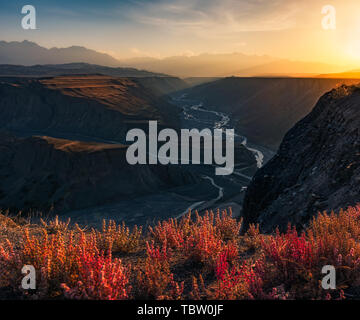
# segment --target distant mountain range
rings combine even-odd
[[[39,64],[63,64],[77,62],[83,62],[107,66],[120,66],[118,60],[107,54],[102,53],[79,46],[74,46],[66,48],[53,48],[49,49],[42,47],[35,43],[26,40],[22,42],[12,42],[0,41],[0,64],[8,64],[23,65],[27,66]]]
[[[125,66],[144,69],[152,71],[159,70],[156,72],[166,73],[179,76],[180,77],[223,77],[233,75],[240,70],[257,66],[273,62],[275,59],[268,56],[250,56],[239,53],[234,53],[230,54],[203,54],[196,56],[189,57],[185,56],[175,56],[162,59],[146,58],[138,58],[122,61],[122,65]]]
[[[170,57],[161,59],[138,58],[120,62],[124,66],[139,68],[154,72],[164,73],[180,77],[220,77],[237,76],[242,77],[265,76],[269,77],[280,76],[286,76],[307,77],[325,73],[344,72],[344,67],[331,65],[323,63],[312,62],[292,61],[284,59],[280,59],[268,56],[247,55],[239,53],[233,53],[229,54],[203,54],[196,56],[189,57],[183,56]]]
[[[32,66],[37,65],[78,63],[80,62],[110,67],[125,67],[146,70],[156,74],[166,74],[179,77],[216,77],[239,76],[245,77],[258,76],[303,76],[344,72],[342,67],[321,63],[293,61],[271,57],[266,55],[248,55],[240,53],[220,54],[202,54],[195,56],[176,56],[159,59],[146,57],[129,59],[120,61],[108,54],[102,53],[79,46],[73,46],[66,48],[52,48],[48,49],[35,43],[26,40],[22,42],[12,42],[0,41],[0,64]]]

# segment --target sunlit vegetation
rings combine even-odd
[[[290,226],[284,235],[276,230],[270,235],[261,234],[258,226],[252,224],[248,230],[242,230],[242,221],[232,217],[231,211],[207,212],[204,216],[187,214],[179,220],[171,219],[160,222],[146,230],[136,227],[130,230],[125,224],[117,225],[114,221],[104,222],[101,230],[82,228],[67,221],[63,223],[57,216],[54,220],[35,225],[0,214],[0,298],[4,299],[11,295],[19,299],[107,299],[112,300],[137,299],[342,299],[355,297],[347,290],[360,285],[360,207],[347,209],[337,214],[323,213],[314,218],[306,229],[299,232]],[[334,265],[337,273],[337,290],[324,290],[321,285],[323,265]],[[37,289],[25,290],[21,288],[21,281],[24,276],[21,272],[23,265],[33,265],[36,270]]]

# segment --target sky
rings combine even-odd
[[[360,1],[356,0],[199,0],[107,0],[100,1],[82,0],[30,0],[26,1],[12,0],[0,3],[0,40],[13,41],[29,40],[46,47],[64,47],[79,45],[110,54],[119,59],[148,56],[158,58],[181,55],[190,56],[205,53],[226,53],[239,52],[247,54],[265,55],[303,61],[315,61],[360,68]],[[21,7],[28,4],[34,5],[37,13],[37,30],[24,30],[21,26]],[[327,5],[332,5],[336,10],[336,29],[326,30],[321,26],[324,15],[320,11]]]

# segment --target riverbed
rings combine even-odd
[[[179,218],[191,210],[196,210],[201,213],[208,209],[226,208],[232,207],[234,216],[241,215],[242,201],[247,187],[257,169],[261,167],[275,154],[266,148],[249,143],[241,133],[235,132],[234,136],[235,142],[241,144],[254,155],[252,161],[243,161],[236,163],[233,174],[226,176],[216,176],[214,165],[186,165],[183,169],[191,171],[199,177],[198,182],[190,185],[186,185],[143,196],[139,196],[106,205],[78,210],[68,213],[64,215],[71,218],[73,222],[84,225],[99,227],[103,219],[113,220],[119,223],[123,221],[128,225],[148,225],[171,217]],[[232,129],[231,116],[224,113],[212,110],[210,106],[206,106],[200,101],[191,101],[187,99],[185,94],[179,97],[174,97],[172,102],[181,109],[181,129]],[[109,143],[118,143],[115,141],[105,141]]]

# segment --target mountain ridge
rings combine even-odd
[[[122,77],[170,77],[170,76],[163,74],[149,72],[145,70],[140,70],[133,68],[114,67],[110,67],[82,62],[71,62],[73,63],[59,64],[39,64],[27,66],[12,64],[0,64],[0,76],[26,76],[31,77],[54,76],[76,74],[99,74]]]
[[[245,195],[243,214],[246,224],[253,223],[259,223],[263,231],[269,232],[277,227],[284,231],[289,223],[301,229],[319,212],[338,212],[341,208],[345,209],[349,206],[356,205],[360,200],[360,164],[359,160],[360,150],[360,133],[359,129],[360,121],[360,85],[348,86],[343,85],[323,95],[314,108],[306,117],[298,122],[285,136],[276,155],[262,168],[255,175]]]
[[[108,66],[119,66],[119,61],[106,53],[102,53],[80,46],[73,46],[66,48],[59,48],[55,47],[48,49],[37,44],[37,43],[25,40],[21,42],[15,41],[8,42],[4,41],[0,41],[0,63],[3,64],[27,65],[46,64],[56,64],[78,62],[84,62]]]
[[[124,67],[148,70],[157,74],[165,74],[182,78],[197,77],[259,76],[264,75],[275,76],[277,75],[288,76],[301,73],[314,75],[332,72],[341,72],[345,69],[340,66],[333,65],[317,62],[309,62],[295,61],[263,55],[250,55],[236,52],[232,53],[206,53],[190,56],[182,56],[184,55],[166,57],[161,59],[148,57],[124,59],[117,59],[106,53],[99,52],[82,46],[72,46],[65,48],[59,48],[55,47],[48,49],[30,41],[24,40],[23,42],[13,41],[12,42],[0,41],[0,64],[23,65],[28,66],[42,64],[61,64],[78,62],[82,62],[110,67]]]

